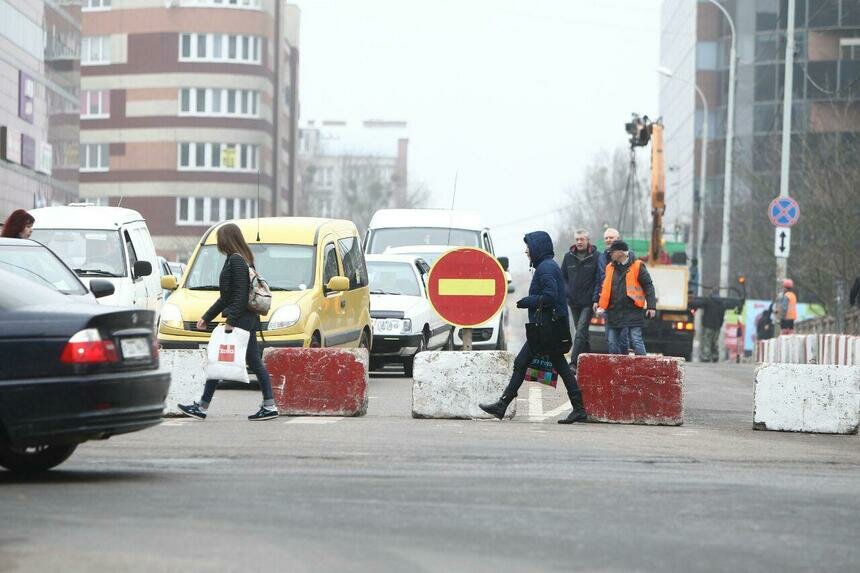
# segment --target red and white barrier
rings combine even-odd
[[[813,334],[809,335],[784,335],[777,338],[757,342],[755,352],[757,363],[808,364],[835,365],[849,366],[860,365],[860,337],[848,335],[826,334]]]
[[[368,354],[366,349],[310,348],[269,348],[264,351],[263,360],[272,380],[274,399],[281,414],[288,415],[332,416],[362,416],[367,412]]]
[[[582,390],[584,405],[590,421],[615,423],[659,425],[682,425],[683,419],[684,361],[680,359],[667,357],[590,354],[582,354],[578,360],[578,382]]]

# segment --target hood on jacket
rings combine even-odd
[[[528,232],[524,237],[524,241],[529,249],[532,266],[537,267],[538,264],[547,259],[554,257],[554,253],[552,240],[546,232],[542,231]]]

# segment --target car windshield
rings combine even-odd
[[[481,232],[474,230],[438,228],[381,228],[373,231],[368,253],[373,254],[380,254],[385,253],[387,248],[414,245],[449,245],[459,247],[481,247]]]
[[[34,229],[31,238],[47,246],[64,262],[80,276],[89,277],[124,277],[127,273],[127,269],[123,245],[119,231],[79,229]]]
[[[314,276],[314,247],[302,245],[276,244],[251,244],[250,246],[255,258],[255,267],[273,291],[292,291],[305,290],[313,286]],[[199,290],[218,290],[220,273],[226,257],[218,251],[216,245],[206,245],[201,248],[193,262],[184,287]]]
[[[82,295],[88,292],[80,281],[71,270],[64,265],[53,253],[43,246],[25,243],[21,245],[5,245],[0,248],[0,268],[29,280],[52,288],[64,294]]]
[[[371,294],[383,294],[417,296],[421,295],[420,286],[412,265],[408,263],[393,262],[367,261],[370,291]]]

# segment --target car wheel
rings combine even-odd
[[[312,337],[310,343],[310,348],[320,348],[322,347],[320,334],[316,332],[315,332]]]
[[[419,341],[419,346],[415,353],[404,361],[404,372],[405,376],[410,378],[413,376],[414,368],[414,361],[417,354],[426,350],[428,342],[426,332]]]
[[[35,472],[48,470],[60,464],[70,457],[76,448],[78,444],[70,445],[45,445],[22,448],[14,448],[10,446],[0,446],[0,466],[16,472]]]
[[[362,332],[362,334],[359,343],[359,348],[369,350],[370,348],[369,338],[367,332]]]

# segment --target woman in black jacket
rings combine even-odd
[[[250,332],[246,356],[246,363],[257,377],[263,396],[263,401],[259,411],[247,418],[252,421],[273,419],[279,417],[274,402],[270,377],[262,361],[255,331],[259,330],[259,316],[247,309],[249,297],[250,283],[249,266],[254,267],[254,257],[238,226],[229,222],[217,230],[217,247],[220,253],[227,256],[219,278],[219,298],[195,325],[200,330],[205,330],[207,326],[217,315],[222,314],[226,320],[225,328],[228,333],[234,328],[246,330]],[[218,384],[219,380],[207,380],[201,400],[190,405],[178,405],[179,409],[188,416],[203,420]]]

